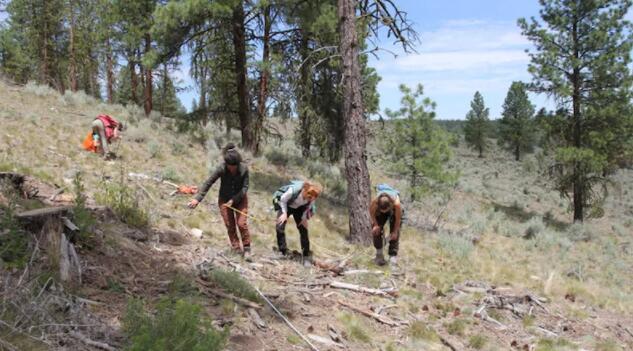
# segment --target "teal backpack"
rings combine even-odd
[[[383,193],[388,195],[393,198],[398,198],[399,196],[399,191],[398,191],[389,185],[384,183],[382,184],[377,184],[376,189],[377,195],[383,194]]]
[[[288,189],[292,188],[292,196],[289,201],[289,203],[293,202],[300,194],[303,187],[304,182],[299,180],[293,180],[288,184],[284,185],[274,192],[272,202],[276,210],[280,209],[279,208],[279,202],[282,195],[288,191]]]
[[[395,199],[400,197],[399,191],[395,189],[389,185],[384,183],[382,184],[378,184],[376,187],[377,197],[381,194],[386,194]],[[400,202],[401,210],[402,212],[401,223],[404,223],[406,219],[406,213],[404,204],[401,199]]]
[[[281,208],[279,204],[280,199],[282,195],[288,191],[288,189],[292,188],[292,195],[288,202],[291,203],[298,197],[302,190],[304,182],[299,180],[292,180],[290,183],[280,187],[280,188],[273,193],[272,202],[275,210],[280,210]],[[316,213],[316,206],[313,201],[311,208],[312,214]]]

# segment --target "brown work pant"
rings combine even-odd
[[[242,245],[245,249],[250,248],[251,241],[247,223],[247,218],[246,214],[248,210],[248,199],[246,194],[244,196],[239,204],[233,204],[233,207],[245,214],[242,214],[222,205],[226,202],[218,201],[220,213],[226,227],[231,245],[234,250],[241,250],[240,239],[237,234],[236,225],[239,230],[241,237]]]

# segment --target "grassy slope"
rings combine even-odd
[[[511,161],[511,157],[496,149],[484,161],[460,147],[452,164],[461,170],[462,177],[441,221],[442,227],[438,233],[426,230],[443,207],[442,201],[432,197],[409,208],[409,223],[402,235],[401,264],[406,273],[405,282],[398,281],[402,294],[397,304],[420,321],[402,335],[384,332],[385,327],[341,311],[334,321],[350,335],[352,346],[365,347],[369,344],[394,349],[442,349],[432,330],[452,335],[475,346],[479,337],[486,339],[483,349],[507,349],[510,339],[530,340],[534,344],[545,338],[527,324],[502,315],[496,317],[512,327],[512,332],[502,332],[471,316],[481,295],[452,295],[452,285],[469,280],[481,280],[521,292],[530,291],[551,299],[550,309],[576,323],[576,329],[561,336],[589,349],[612,345],[613,349],[633,347],[633,339],[609,329],[619,322],[632,323],[623,317],[633,312],[632,236],[633,195],[627,187],[633,177],[631,171],[622,172],[616,177],[622,186],[606,203],[607,216],[583,226],[568,226],[567,204],[550,190],[537,173],[538,163],[532,156],[522,162]],[[121,173],[136,172],[170,178],[178,183],[199,184],[206,176],[210,162],[218,160],[217,144],[238,140],[237,133],[227,136],[217,127],[209,126],[208,152],[188,136],[169,131],[167,123],[140,117],[140,110],[102,104],[80,94],[61,96],[45,88],[30,86],[24,89],[0,84],[0,170],[12,169],[32,174],[48,182],[63,185],[75,170],[82,170],[88,192],[94,196],[102,178],[119,179]],[[356,251],[353,265],[372,268],[372,248],[358,249],[346,243],[346,210],[336,202],[343,198],[341,173],[338,168],[316,163],[306,163],[291,155],[298,155],[289,137],[281,146],[268,145],[264,157],[248,157],[251,170],[250,213],[259,220],[251,221],[256,256],[267,255],[275,243],[269,195],[287,179],[304,176],[317,179],[326,185],[327,198],[320,200],[318,216],[311,222],[311,237],[317,257],[340,256]],[[227,239],[215,206],[217,184],[208,195],[204,206],[192,213],[185,208],[186,197],[169,197],[170,187],[142,180],[143,191],[136,181],[125,180],[136,187],[151,213],[154,226],[182,231],[195,227],[205,231],[204,244],[217,248],[226,247]],[[123,160],[106,165],[94,155],[81,151],[78,145],[87,132],[91,121],[99,113],[107,113],[133,124],[118,151]],[[373,183],[389,181],[404,189],[404,184],[380,170],[378,157],[370,157]],[[358,283],[377,286],[384,282],[379,277],[356,278]],[[288,234],[290,248],[299,248],[298,237],[293,227]],[[535,237],[528,240],[521,238],[529,228]],[[283,135],[290,135],[292,127],[280,126]],[[588,317],[594,317],[591,328],[581,322]],[[552,349],[567,349],[565,345],[553,343]],[[371,147],[374,156],[380,153],[376,147]],[[297,341],[287,332],[288,342]],[[365,303],[376,304],[376,299],[368,299]],[[542,340],[543,350],[550,345]]]

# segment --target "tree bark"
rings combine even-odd
[[[47,84],[51,85],[50,73],[49,72],[49,57],[48,48],[49,44],[48,21],[48,9],[46,0],[43,4],[43,12],[41,16],[43,19],[42,45],[42,50],[41,73],[40,80],[42,84]]]
[[[129,54],[128,52],[128,68],[130,76],[131,96],[132,101],[136,104],[138,105],[137,89],[138,87],[138,78],[136,74],[136,70],[135,57],[134,52],[130,52]]]
[[[152,71],[151,67],[145,67],[145,78],[144,101],[144,110],[146,115],[150,114],[153,108],[153,98],[152,96],[153,92]],[[151,36],[148,32],[145,35],[145,54],[148,54],[151,49]]]
[[[257,116],[254,124],[253,133],[254,142],[253,149],[254,156],[260,153],[263,125],[266,114],[266,107],[268,99],[268,83],[270,67],[270,34],[272,25],[271,20],[271,6],[267,5],[263,10],[264,29],[262,46],[262,69],[260,74],[259,89],[257,112]]]
[[[366,131],[361,94],[361,75],[359,63],[359,47],[356,29],[356,17],[355,10],[357,5],[355,0],[338,0],[339,29],[341,34],[340,52],[342,56],[343,68],[343,94],[344,98],[343,109],[343,115],[345,122],[345,168],[348,187],[347,200],[349,212],[349,219],[350,239],[355,242],[368,243],[371,229],[369,213],[370,193],[370,179],[366,162],[367,158],[366,143]]]
[[[77,69],[76,64],[75,41],[74,39],[75,33],[74,1],[71,1],[69,5],[70,22],[69,31],[69,75],[70,89],[74,92],[78,91]]]
[[[165,116],[165,110],[166,100],[167,90],[168,70],[167,63],[163,63],[163,75],[161,100],[160,107],[160,111],[161,115]]]
[[[572,100],[573,109],[572,114],[574,128],[573,133],[574,145],[579,151],[581,147],[581,131],[580,90],[581,80],[579,67],[575,66],[573,69],[572,78],[573,91]],[[584,218],[583,209],[583,195],[584,187],[582,183],[583,176],[581,173],[579,161],[575,161],[573,172],[573,190],[574,222],[578,221],[583,222]],[[578,33],[577,22],[576,18],[572,26],[572,37],[574,48],[574,57],[579,60]]]
[[[310,97],[311,99],[310,89],[312,81],[310,75],[310,62],[308,36],[305,29],[301,31],[300,51],[302,62],[300,69],[300,83],[299,109],[298,113],[300,126],[299,134],[299,142],[303,158],[309,158],[310,156],[311,141],[310,126],[311,123],[310,118],[311,114],[308,109],[310,105]]]
[[[234,51],[235,57],[235,69],[238,100],[238,113],[242,137],[242,147],[247,150],[253,151],[254,143],[251,117],[249,112],[248,91],[247,85],[246,50],[245,27],[245,15],[243,5],[243,1],[240,1],[238,5],[234,7],[232,22]]]
[[[107,100],[109,104],[113,103],[114,99],[113,89],[114,83],[113,60],[112,52],[111,48],[110,39],[109,36],[106,40],[106,82]]]
[[[515,159],[516,161],[520,161],[520,146],[517,144],[515,147]]]

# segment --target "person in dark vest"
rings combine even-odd
[[[92,135],[97,153],[98,152],[107,160],[117,157],[110,148],[112,141],[119,139],[121,135],[120,133],[124,130],[124,124],[118,121],[109,115],[101,114],[92,122]]]
[[[292,181],[290,184],[283,186],[273,194],[273,204],[276,211],[277,209],[276,231],[279,253],[284,256],[287,255],[287,246],[286,242],[285,229],[287,221],[290,216],[294,217],[295,223],[300,235],[303,262],[304,266],[308,267],[312,265],[309,236],[308,235],[308,220],[314,215],[315,209],[315,201],[321,193],[322,189],[320,185],[307,181]]]
[[[218,204],[222,218],[226,227],[231,247],[234,253],[243,254],[245,259],[251,260],[251,242],[247,220],[248,206],[249,171],[247,166],[242,162],[242,158],[234,144],[230,143],[225,146],[222,153],[223,157],[223,162],[212,172],[208,178],[199,188],[198,194],[189,202],[188,206],[193,209],[199,204],[206,195],[211,186],[220,178],[220,186],[218,200]],[[237,233],[236,226],[239,231],[241,238],[241,243]]]
[[[396,266],[399,243],[399,238],[403,211],[398,192],[391,187],[385,184],[380,184],[377,188],[377,196],[371,201],[370,208],[370,213],[373,243],[376,250],[375,263],[381,266],[386,264],[383,251],[385,237],[383,228],[388,220],[389,226],[390,231],[388,253],[390,257],[389,260],[390,265]]]

